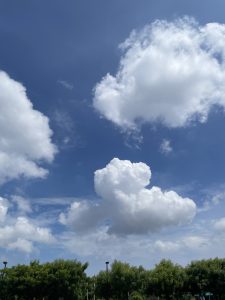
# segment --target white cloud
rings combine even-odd
[[[13,250],[17,250],[27,253],[31,253],[34,249],[33,250],[33,246],[32,242],[19,238],[20,239],[18,239],[14,242],[10,243],[8,246],[9,249]]]
[[[128,195],[131,194],[136,194],[142,190],[145,186],[149,185],[151,176],[151,172],[149,167],[144,163],[132,163],[128,160],[119,160],[118,158],[114,158],[105,168],[95,171],[94,181],[96,193],[104,199],[110,199],[116,197],[116,193],[120,191]]]
[[[196,204],[190,199],[180,197],[175,191],[167,191],[163,192],[159,187],[145,188],[150,184],[151,173],[150,169],[145,163],[132,163],[127,160],[123,161],[115,158],[104,168],[96,171],[94,180],[96,193],[101,197],[101,201],[95,206],[91,205],[87,202],[77,202],[72,205],[68,212],[60,215],[60,220],[64,225],[68,225],[73,227],[75,231],[88,230],[94,226],[107,224],[109,233],[118,235],[137,234],[144,234],[148,232],[153,232],[165,227],[179,225],[187,223],[191,221],[195,215],[196,211]]]
[[[214,205],[218,205],[223,199],[224,201],[225,195],[225,193],[224,192],[220,192],[222,193],[219,193],[213,196],[211,200]]]
[[[164,241],[158,240],[154,243],[154,247],[156,251],[165,252],[165,253],[179,251],[181,247],[181,246],[178,242]]]
[[[165,258],[171,259],[175,262],[183,264],[187,264],[192,260],[207,258],[214,256],[224,257],[223,251],[225,243],[224,238],[223,240],[206,226],[204,228],[200,228],[198,223],[192,223],[184,227],[176,228],[176,230],[165,231],[157,232],[157,234],[132,235],[124,236],[109,233],[108,226],[99,227],[95,230],[85,233],[76,233],[68,231],[61,234],[59,237],[60,242],[64,249],[75,255],[85,257],[94,262],[97,260],[101,262],[105,259],[112,261],[115,259],[126,261],[137,265],[142,264],[147,268],[152,267],[162,259]],[[191,234],[194,229],[195,234]],[[151,257],[151,261],[149,261],[149,257]]]
[[[117,74],[113,76],[108,74],[95,86],[93,105],[104,117],[125,129],[136,128],[140,122],[160,122],[169,127],[178,127],[185,126],[194,120],[206,121],[210,108],[216,104],[225,107],[225,24],[211,23],[204,26],[199,25],[189,18],[183,18],[173,22],[157,21],[145,27],[140,31],[133,31],[130,36],[122,45],[123,52]]]
[[[173,149],[169,140],[165,139],[163,139],[162,144],[161,142],[160,149],[161,153],[165,154],[166,155],[173,151]]]
[[[179,233],[176,237],[176,238],[173,237],[169,239],[160,240],[156,240],[153,245],[154,245],[154,250],[157,251],[166,256],[175,253],[184,253],[188,251],[192,251],[192,255],[197,255],[197,253],[203,253],[206,249],[207,251],[212,248],[213,243],[209,238],[207,235],[207,237],[199,235],[191,235],[190,233],[186,234],[179,232]],[[214,242],[217,242],[216,238],[215,240],[214,238]],[[208,231],[208,235],[211,235],[209,233]]]
[[[14,196],[11,196],[12,201],[16,203],[18,210],[22,213],[31,213],[32,211],[32,209],[29,201],[26,199],[22,197],[17,195],[12,195]]]
[[[10,205],[9,201],[3,198],[0,198],[0,248],[9,249],[15,249],[29,253],[33,251],[34,247],[34,244],[38,243],[45,244],[52,244],[55,240],[49,228],[39,226],[35,221],[26,217],[22,216],[15,216],[15,213],[10,215],[9,210]],[[27,212],[27,208],[25,211]]]
[[[221,218],[215,221],[214,224],[214,228],[218,231],[225,231],[225,217]]]
[[[77,234],[73,232],[65,232],[59,237],[61,245],[64,247],[64,251],[68,251],[74,255],[78,255],[84,257],[89,257],[89,259],[94,261],[98,260],[102,263],[103,261],[108,260],[112,261],[116,259],[126,260],[127,261],[134,258],[136,263],[144,258],[146,262],[152,253],[153,247],[152,248],[153,243],[149,237],[143,236],[120,236],[108,233],[107,226],[98,228],[96,231],[89,232],[85,234]]]
[[[85,201],[79,202],[75,201],[77,202],[72,203],[68,210],[67,214],[63,213],[60,214],[59,219],[60,223],[66,225],[68,225],[76,230],[80,232],[85,231],[89,229],[92,230],[94,226],[95,227],[98,222],[98,219],[102,220],[101,219],[102,215],[100,210],[98,206],[93,204],[92,206],[88,201],[83,200]]]
[[[208,238],[202,236],[192,235],[190,236],[186,236],[188,237],[183,238],[182,242],[184,243],[185,247],[189,248],[190,249],[199,249],[201,247],[206,247],[209,242]]]
[[[56,152],[56,148],[51,141],[52,132],[49,126],[49,122],[48,118],[38,111],[34,109],[32,104],[27,96],[25,87],[20,83],[12,79],[4,72],[0,70],[0,105],[1,109],[0,114],[0,184],[11,179],[18,178],[19,176],[32,177],[45,177],[48,173],[46,169],[40,167],[40,163],[43,161],[51,162],[53,159]]]
[[[4,222],[8,211],[8,201],[5,199],[1,197],[0,198],[0,223]]]

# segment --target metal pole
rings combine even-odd
[[[105,262],[106,266],[106,270],[107,282],[107,289],[106,300],[110,299],[109,298],[109,281],[108,272],[108,268],[109,262],[107,261]]]
[[[6,269],[8,261],[7,263],[7,261],[3,261],[4,267],[4,269]],[[6,296],[5,294],[5,298],[6,300]],[[4,275],[6,275],[5,273]]]
[[[108,268],[109,262],[107,261],[105,262],[106,266],[106,270],[108,276]]]

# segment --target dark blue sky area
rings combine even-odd
[[[163,19],[172,20],[177,17],[188,15],[195,17],[197,21],[203,24],[209,22],[224,22],[225,1],[156,1],[131,1],[122,1],[118,0],[110,1],[101,0],[91,1],[0,1],[0,36],[1,40],[0,55],[0,67],[13,78],[23,83],[34,106],[49,117],[51,127],[54,132],[53,138],[59,148],[59,152],[53,164],[49,169],[50,173],[47,181],[37,180],[25,184],[22,179],[20,184],[25,186],[25,190],[31,197],[54,196],[76,196],[93,194],[93,172],[97,169],[102,167],[114,157],[136,161],[143,161],[150,165],[153,171],[153,184],[160,184],[166,188],[172,185],[182,185],[196,180],[204,185],[223,181],[223,173],[225,142],[221,128],[225,126],[225,121],[223,113],[216,111],[210,114],[208,123],[193,127],[173,130],[162,127],[154,128],[150,125],[145,125],[140,133],[144,138],[142,146],[137,149],[133,139],[129,138],[113,125],[99,116],[92,107],[93,88],[107,72],[116,73],[121,53],[117,46],[128,37],[132,29],[139,29],[157,19]],[[159,153],[159,147],[163,138],[170,139],[176,152],[167,157]],[[12,182],[2,188],[6,193],[13,188],[17,189],[17,185]],[[56,119],[57,110],[63,112],[65,119],[60,123]],[[73,85],[73,89],[66,89],[58,81],[65,81]],[[70,139],[69,145],[63,147],[63,140],[67,135]],[[69,126],[63,126],[66,121]]]

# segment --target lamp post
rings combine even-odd
[[[107,281],[107,285],[106,300],[110,299],[109,298],[109,283],[108,270],[109,262],[107,261],[105,262],[106,266],[106,271]]]
[[[106,271],[108,277],[108,268],[109,262],[107,261],[105,262],[106,266]]]
[[[7,266],[8,261],[7,263],[7,261],[3,261],[4,269],[5,270]],[[6,274],[4,272],[3,270],[3,272],[2,275],[3,273],[2,278],[4,275],[4,279],[5,281],[5,276]],[[4,299],[6,299],[6,295],[4,295]]]

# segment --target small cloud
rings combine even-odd
[[[222,218],[218,220],[217,219],[214,223],[214,228],[218,231],[225,231],[225,217],[223,218]]]
[[[218,205],[221,201],[225,199],[225,192],[220,192],[222,193],[219,193],[213,196],[212,198],[212,202],[214,205]]]
[[[0,221],[1,223],[4,222],[8,211],[9,204],[7,200],[7,199],[0,197]]]
[[[66,149],[77,146],[79,138],[75,129],[74,121],[73,120],[70,114],[70,113],[65,110],[61,110],[57,108],[53,111],[52,115],[52,119],[54,123],[57,128],[56,138],[59,149]]]
[[[53,114],[53,119],[58,127],[62,130],[69,132],[73,131],[74,126],[73,121],[68,112],[57,109],[56,109]]]
[[[22,197],[17,195],[13,195],[11,198],[14,203],[16,203],[18,210],[22,213],[31,213],[32,211],[32,209],[28,200]]]
[[[192,236],[188,236],[183,239],[183,244],[184,242],[185,246],[191,249],[200,249],[198,248],[202,247],[206,246],[209,242],[209,241],[206,237],[194,235]]]
[[[21,238],[18,239],[14,242],[10,243],[8,246],[9,249],[14,250],[18,250],[22,252],[29,253],[30,253],[34,250],[32,242],[29,241]]]
[[[166,155],[172,152],[173,150],[172,145],[171,147],[171,142],[169,140],[165,139],[164,138],[160,146],[160,151],[161,153]]]
[[[131,149],[133,149],[140,150],[143,143],[143,137],[140,132],[139,130],[135,130],[131,131],[128,131],[124,132],[124,136],[125,138],[124,142],[125,146]]]
[[[74,89],[74,85],[71,83],[67,81],[63,80],[58,80],[58,83],[62,86],[68,90],[73,90]]]
[[[181,246],[180,244],[176,242],[166,241],[157,240],[154,244],[154,249],[158,251],[167,253],[168,252],[174,252],[180,250]]]

